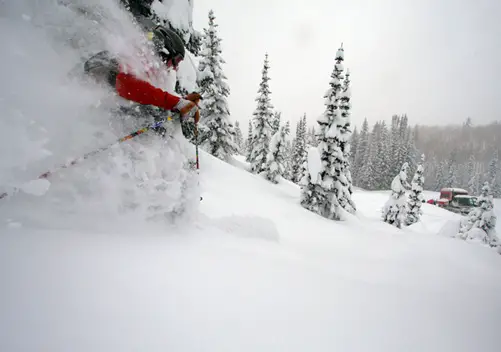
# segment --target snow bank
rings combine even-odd
[[[20,227],[4,230],[0,236],[0,276],[3,286],[0,302],[0,351],[36,350],[49,345],[51,351],[125,351],[146,349],[150,351],[218,351],[232,349],[243,351],[399,351],[498,351],[497,330],[500,323],[501,261],[497,253],[459,241],[395,228],[381,222],[378,208],[387,199],[387,192],[354,192],[362,221],[354,218],[342,223],[327,221],[298,206],[299,188],[289,183],[273,185],[256,176],[202,153],[204,200],[200,207],[205,217],[179,228],[138,228],[136,235],[110,231],[106,234],[60,231],[32,231]],[[424,219],[444,210],[431,206],[424,206]],[[24,203],[28,212],[30,203]]]

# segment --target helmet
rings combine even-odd
[[[179,36],[175,32],[160,25],[158,25],[153,29],[152,34],[152,40],[155,47],[157,51],[164,61],[172,60],[174,65],[177,65],[178,62],[184,59],[185,54],[185,50],[183,42]]]

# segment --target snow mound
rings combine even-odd
[[[274,242],[279,242],[279,238],[280,238],[278,230],[274,222],[270,219],[254,216],[243,216],[236,215],[232,216],[212,220],[213,224],[219,229],[234,236],[246,238],[254,238],[266,240]]]
[[[460,221],[457,221],[451,220],[446,222],[440,230],[439,229],[438,235],[446,237],[451,237],[451,238],[455,237],[458,233],[460,228]]]

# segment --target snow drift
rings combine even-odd
[[[186,146],[186,156],[194,151],[190,145],[179,146],[180,140],[163,140],[150,134],[58,173],[48,182],[32,182],[40,172],[115,139],[135,122],[109,114],[111,92],[68,75],[87,54],[103,46],[120,51],[120,42],[105,30],[118,22],[129,38],[140,38],[127,15],[111,2],[75,2],[71,4],[100,5],[99,17],[85,20],[69,6],[61,6],[54,0],[0,2],[0,37],[5,49],[0,53],[2,81],[0,91],[0,169],[0,184],[7,188],[22,185],[24,191],[0,203],[0,351],[8,351],[250,351],[499,351],[498,333],[501,322],[501,257],[490,249],[435,235],[449,221],[457,221],[457,215],[424,203],[421,221],[401,231],[380,221],[380,212],[388,193],[355,191],[358,213],[343,222],[332,222],[307,211],[299,205],[299,188],[287,181],[274,185],[251,173],[201,153],[200,185],[204,199],[199,205],[197,180],[182,171],[182,162],[172,150]],[[172,205],[185,198],[191,200],[188,217],[175,224],[165,220],[164,213],[179,214]],[[110,24],[97,34],[92,21]],[[157,214],[165,221],[148,221]]]

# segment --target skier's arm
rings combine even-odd
[[[143,81],[132,75],[122,72],[117,75],[116,82],[116,90],[119,95],[124,98],[145,105],[153,105],[167,110],[171,110],[179,103],[180,98],[170,94],[160,89],[155,87],[147,82]]]

